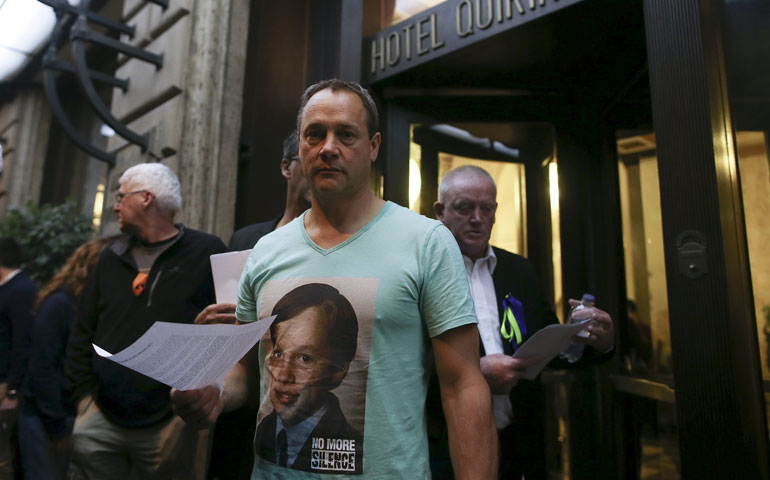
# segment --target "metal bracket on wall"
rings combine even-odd
[[[103,16],[94,12],[86,11],[85,14],[90,22],[103,26],[112,31],[122,33],[127,35],[133,39],[135,32],[135,27],[127,25],[123,23]],[[77,7],[71,5],[65,0],[37,0],[40,2],[53,8],[59,15],[66,14],[76,17],[81,13]]]
[[[135,27],[104,17],[89,10],[90,0],[82,0],[77,7],[69,5],[66,0],[37,0],[54,8],[58,18],[57,24],[52,33],[50,43],[43,61],[45,90],[55,116],[67,135],[82,149],[92,156],[111,165],[115,164],[115,153],[106,152],[95,146],[75,129],[62,107],[56,86],[57,72],[71,73],[75,75],[87,99],[99,117],[116,133],[131,143],[138,145],[143,153],[148,150],[149,136],[140,134],[130,129],[111,113],[110,109],[105,105],[94,84],[96,82],[127,92],[129,85],[128,79],[122,79],[88,68],[86,53],[88,43],[153,64],[159,69],[163,67],[163,54],[155,54],[122,42],[108,35],[92,31],[87,24],[91,22],[105,27],[110,31],[118,34],[122,33],[134,37]],[[57,56],[68,31],[71,42],[74,66],[60,60]],[[145,0],[160,6],[164,9],[168,6],[167,0]]]
[[[145,0],[149,3],[152,3],[162,7],[163,10],[166,10],[168,8],[169,2],[168,0]]]
[[[63,31],[67,28],[67,17],[60,17],[52,33],[50,42],[42,63],[44,71],[43,76],[44,89],[54,116],[66,134],[79,148],[95,158],[111,165],[115,164],[116,157],[114,153],[107,152],[95,146],[84,136],[77,131],[68,117],[60,101],[57,85],[58,72],[75,72],[74,66],[59,60],[57,56]],[[117,83],[121,83],[119,79],[111,78]],[[128,82],[123,80],[127,89]],[[101,73],[99,76],[110,77]]]

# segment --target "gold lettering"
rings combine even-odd
[[[416,33],[417,31],[417,36],[416,40],[417,46],[417,51],[418,55],[423,55],[429,52],[429,49],[423,46],[423,40],[430,36],[431,32],[423,30],[423,24],[430,21],[430,17],[427,17],[417,22]]]
[[[444,46],[444,42],[439,42],[437,39],[437,24],[436,13],[430,15],[431,25],[431,49],[434,50]]]
[[[476,6],[475,14],[476,18],[476,25],[480,30],[484,30],[488,28],[492,25],[493,19],[493,9],[492,0],[476,0],[475,6]],[[485,2],[487,5],[488,17],[487,21],[482,21],[482,4]]]
[[[405,50],[405,55],[407,60],[411,60],[411,31],[414,27],[414,25],[410,23],[404,28]]]
[[[505,5],[505,13],[506,19],[511,19],[513,15],[512,4],[515,4],[517,9],[518,13],[523,15],[526,12],[521,4],[520,0],[503,0]]]
[[[473,33],[472,4],[471,6],[470,0],[463,0],[458,3],[456,13],[456,29],[457,35],[461,38],[465,37]],[[463,5],[467,13],[467,20],[463,26]]]
[[[503,21],[504,17],[503,19],[502,1],[504,0],[496,0],[496,18],[498,23],[504,22]]]
[[[386,56],[387,62],[389,66],[393,66],[397,64],[399,60],[400,54],[400,38],[398,32],[391,32],[388,36],[386,44]]]
[[[385,65],[384,38],[381,37],[372,41],[371,68],[371,72],[372,74],[376,73],[377,69],[377,60],[379,57],[380,70],[385,70]],[[377,48],[379,42],[379,52]]]
[[[534,10],[536,6],[535,1],[536,0],[529,0],[529,6],[531,10]]]

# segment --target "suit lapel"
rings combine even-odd
[[[494,270],[492,276],[498,310],[498,318],[501,326],[504,314],[503,301],[507,293],[512,293],[510,281],[513,276],[513,272],[509,272],[497,247],[492,247],[494,253],[497,258],[497,262]],[[504,353],[507,355],[513,355],[513,349],[510,343],[504,339],[502,339]]]

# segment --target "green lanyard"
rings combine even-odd
[[[509,301],[510,294],[507,294],[503,302],[504,310],[503,318],[501,324],[500,331],[503,338],[507,341],[513,343],[514,335],[516,340],[515,345],[520,345],[522,342],[522,334],[517,320],[513,312],[512,303],[510,299]]]

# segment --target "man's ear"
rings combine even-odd
[[[288,180],[291,177],[290,164],[292,162],[286,159],[282,159],[280,164],[281,168],[281,172],[283,177]]]
[[[443,222],[443,218],[445,209],[445,205],[438,201],[435,201],[433,205],[434,211],[437,219]]]
[[[147,208],[151,205],[155,197],[153,193],[149,191],[145,191],[145,192],[140,193],[142,200],[142,207],[146,209]]]
[[[370,145],[372,154],[370,160],[373,164],[376,160],[381,142],[381,135],[378,131],[370,140]]]

